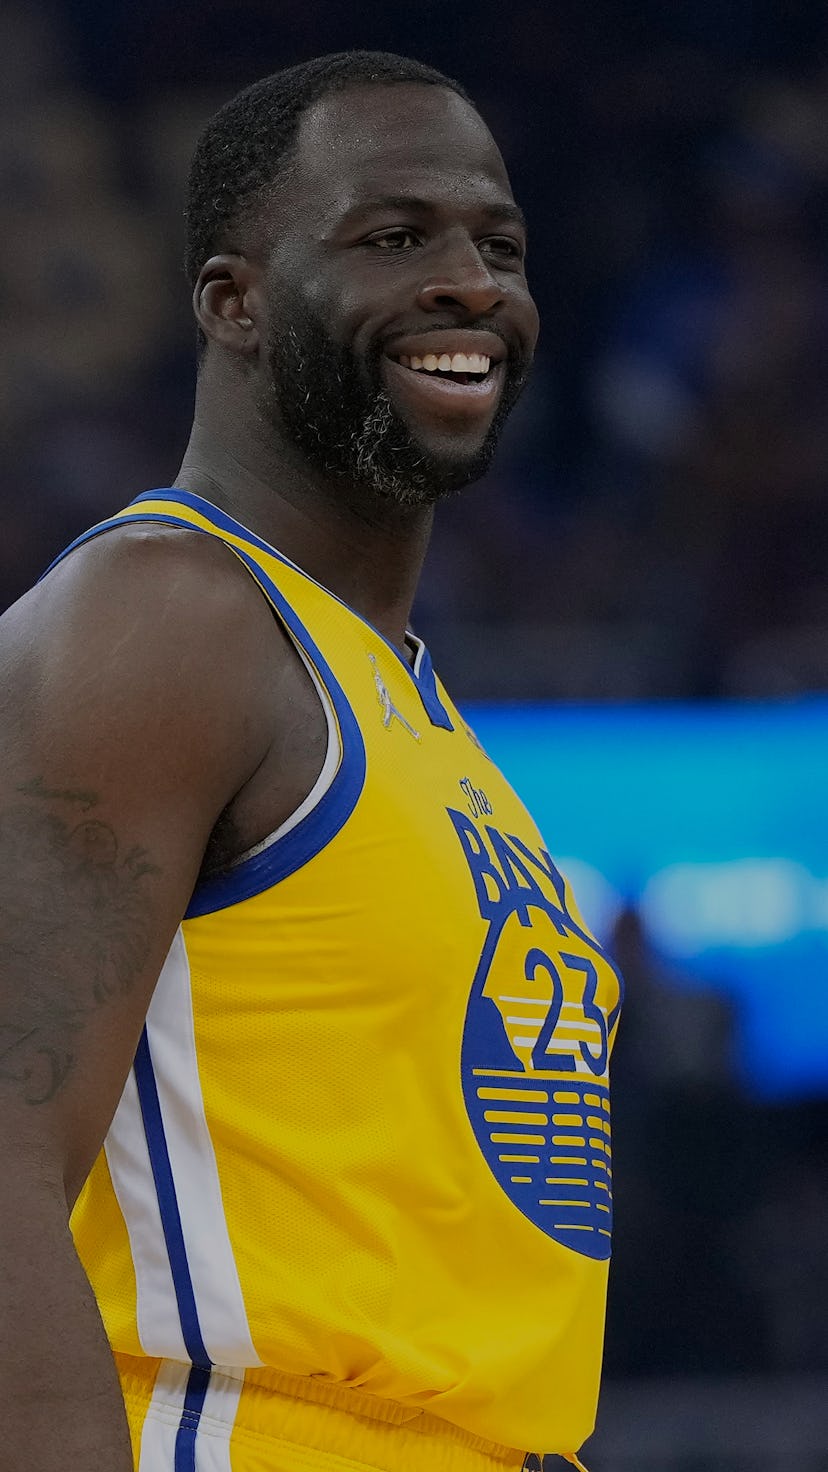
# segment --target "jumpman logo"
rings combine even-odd
[[[375,684],[379,703],[383,711],[383,724],[386,729],[390,728],[393,719],[398,720],[402,725],[417,741],[421,740],[420,734],[406,719],[393,703],[391,696],[381,676],[376,659],[373,654],[369,654],[369,659],[373,667]]]

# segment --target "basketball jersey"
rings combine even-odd
[[[282,827],[224,871],[199,882],[159,977],[130,1075],[106,1141],[72,1215],[74,1237],[115,1352],[226,1368],[249,1384],[280,1371],[280,1384],[322,1383],[345,1404],[378,1398],[406,1415],[429,1412],[497,1446],[574,1454],[593,1428],[598,1386],[612,1225],[608,1061],[620,1007],[619,975],[591,935],[527,812],[445,693],[419,640],[413,666],[364,618],[215,506],[183,491],[150,491],[79,541],[135,521],[198,529],[232,548],[268,600],[314,682],[328,725],[327,755],[312,792]]]

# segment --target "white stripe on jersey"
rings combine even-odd
[[[190,1367],[167,1360],[159,1368],[152,1396],[142,1428],[137,1472],[173,1472],[175,1461],[175,1444],[180,1424]]]
[[[185,1402],[190,1366],[169,1361],[161,1363],[142,1430],[137,1472],[173,1472],[175,1465],[175,1448]],[[199,1423],[196,1435],[196,1472],[231,1472],[230,1440],[242,1389],[242,1371],[218,1367],[211,1374],[201,1417],[209,1421],[208,1428]]]
[[[205,1115],[196,1051],[188,959],[181,930],[177,931],[147,1012],[147,1033],[191,1282],[203,1341],[212,1362],[255,1367],[262,1363],[254,1348],[225,1217],[215,1154]],[[113,1184],[127,1226],[137,1282],[138,1333],[145,1354],[166,1359],[189,1361],[181,1327],[135,1079],[131,1074],[111,1127],[105,1147]]]
[[[134,1072],[130,1071],[123,1094],[106,1139],[104,1147],[115,1194],[126,1224],[137,1285],[137,1322],[139,1338],[146,1354],[183,1360],[187,1358],[170,1265],[152,1173]]]

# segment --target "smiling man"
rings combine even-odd
[[[546,1454],[575,1455],[595,1420],[611,1220],[608,1061],[620,1005],[619,977],[587,930],[532,821],[451,703],[408,619],[436,502],[481,475],[529,370],[538,324],[524,274],[525,233],[496,144],[460,86],[420,64],[380,53],[323,57],[256,83],[211,120],[194,154],[188,202],[188,255],[201,348],[191,443],[173,487],[149,492],[81,538],[1,623],[3,765],[0,781],[0,1154],[4,1167],[0,1468],[38,1472],[278,1472],[368,1468],[397,1472],[539,1472]]]

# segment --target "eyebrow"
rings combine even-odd
[[[345,219],[379,209],[413,209],[428,213],[434,213],[437,208],[434,202],[418,196],[403,194],[389,194],[372,197],[356,204],[346,211]],[[504,201],[496,203],[486,203],[479,206],[480,212],[492,219],[514,223],[525,231],[527,227],[525,215],[521,208],[513,202]]]

